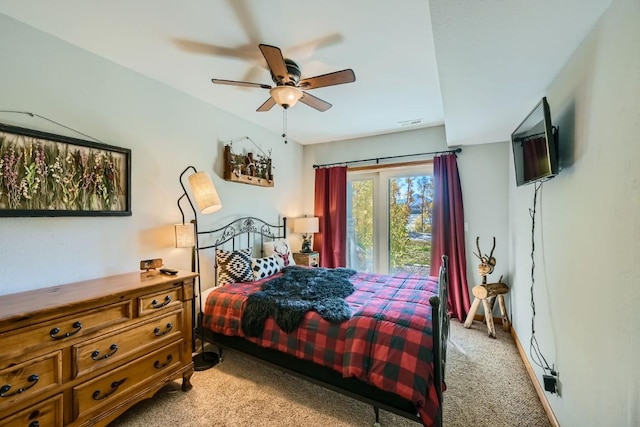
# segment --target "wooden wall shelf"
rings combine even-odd
[[[225,180],[235,182],[266,187],[274,187],[274,181],[247,175],[241,174],[237,176],[233,173],[227,178],[225,174]]]

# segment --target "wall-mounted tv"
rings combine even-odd
[[[558,159],[557,128],[552,125],[549,106],[545,96],[535,107],[516,129],[511,136],[517,186],[547,180],[558,174]]]

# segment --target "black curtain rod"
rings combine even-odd
[[[318,168],[330,166],[341,165],[346,165],[350,164],[374,161],[379,165],[380,160],[385,160],[398,158],[409,157],[421,156],[428,155],[435,155],[451,153],[458,153],[462,152],[462,148],[455,148],[457,149],[450,150],[440,151],[421,153],[402,155],[390,156],[350,161],[330,163],[317,165],[313,164],[313,168]]]
[[[528,140],[531,139],[546,135],[546,132],[541,132],[539,133],[527,135],[521,137],[517,137],[515,138],[515,142],[523,142]]]

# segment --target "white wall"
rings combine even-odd
[[[507,142],[499,143],[465,146],[462,153],[458,156],[458,164],[463,194],[463,199],[467,229],[466,235],[467,277],[470,289],[483,282],[477,271],[480,260],[473,254],[478,252],[476,246],[476,237],[480,237],[479,244],[483,254],[490,252],[493,242],[492,237],[496,237],[496,246],[493,255],[496,259],[496,265],[493,273],[487,277],[488,283],[496,282],[503,276],[502,282],[510,285],[508,239],[508,194],[509,178],[513,172],[509,170],[510,149]],[[510,295],[506,294],[505,299],[508,313],[511,312]],[[495,304],[494,315],[499,316],[499,306]],[[482,314],[483,310],[479,309],[477,314]],[[473,302],[473,296],[469,299]]]
[[[637,330],[640,320],[640,270],[637,265],[640,254],[640,63],[640,3],[636,0],[616,0],[548,89],[547,93],[554,123],[560,127],[561,156],[565,167],[559,176],[544,184],[536,218],[535,294],[536,318],[536,336],[544,356],[559,372],[560,395],[547,394],[554,413],[562,427],[605,426],[640,426],[640,374],[637,365],[640,355],[640,335]],[[533,186],[516,188],[510,172],[510,237],[512,256],[514,325],[524,348],[528,351],[531,334],[530,281],[531,221],[529,216],[533,195]],[[541,381],[542,370],[537,368],[537,376]]]
[[[488,279],[497,281],[500,275],[505,274],[504,281],[508,282],[508,246],[507,241],[508,219],[508,155],[506,142],[476,146],[465,146],[458,156],[458,166],[462,189],[466,223],[468,229],[466,234],[467,274],[469,289],[482,282],[477,273],[477,258],[473,257],[476,236],[481,236],[481,250],[490,251],[491,237],[495,236],[497,243],[494,255],[497,259],[496,270]],[[448,150],[444,126],[440,126],[352,140],[304,146],[304,187],[308,189],[303,195],[303,212],[313,213],[314,164],[321,164],[399,155]],[[419,158],[401,158],[397,161],[409,161]]]
[[[138,270],[140,259],[162,257],[168,267],[190,269],[189,250],[173,248],[172,224],[180,222],[181,218],[176,202],[182,191],[178,181],[179,174],[190,164],[211,174],[223,204],[222,211],[198,218],[202,227],[219,226],[233,218],[251,214],[276,222],[280,216],[294,216],[300,214],[299,202],[302,147],[294,141],[284,144],[279,136],[129,70],[66,43],[0,14],[0,109],[34,112],[112,145],[130,148],[132,152],[132,217],[34,218],[0,218],[0,295],[107,275]],[[224,141],[248,135],[265,150],[272,149],[275,180],[274,189],[222,181],[222,146]],[[43,120],[20,115],[0,113],[0,122],[85,139],[89,139]],[[186,202],[187,220],[191,219]]]

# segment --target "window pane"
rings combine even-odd
[[[423,275],[428,275],[430,271],[431,243],[431,215],[433,191],[432,178],[429,174],[419,176],[409,176],[393,177],[388,180],[389,210],[389,259],[388,259],[390,274],[401,272]]]
[[[359,271],[370,272],[374,272],[373,245],[373,179],[367,179],[365,180],[353,180],[348,183],[347,200],[348,205],[347,210],[347,266]]]

